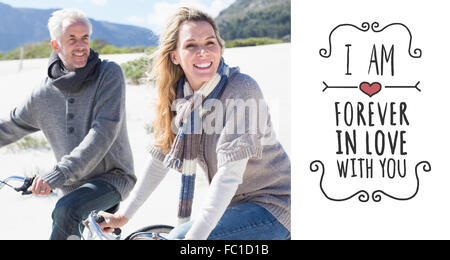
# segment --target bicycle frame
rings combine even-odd
[[[88,231],[87,238],[82,238],[85,240],[94,240],[97,238],[101,240],[119,240],[120,238],[120,234],[119,236],[113,235],[115,234],[103,233],[102,231],[95,219],[97,215],[95,212],[92,212],[88,217],[83,223],[83,224]]]
[[[168,240],[168,239],[162,236],[158,233],[148,232],[139,232],[141,233],[137,233],[131,236],[130,236],[129,240]]]

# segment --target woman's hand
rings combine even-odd
[[[113,232],[115,228],[119,228],[123,226],[127,223],[128,223],[129,219],[122,215],[116,214],[111,214],[103,211],[99,211],[98,215],[103,216],[105,220],[104,222],[98,224],[102,231],[106,233],[111,233]]]
[[[37,176],[36,176],[32,184],[31,189],[32,193],[36,195],[46,196],[51,194],[52,190],[52,189],[41,177]]]

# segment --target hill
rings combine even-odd
[[[290,39],[291,29],[291,0],[238,0],[228,8],[222,11],[216,19],[218,25],[222,36],[225,40],[243,39],[253,37],[267,37],[279,39],[285,38]]]
[[[50,16],[56,9],[47,9],[15,8],[6,4],[0,3],[0,52],[6,52],[28,43],[38,42],[42,42],[50,38],[47,27],[47,23]],[[118,24],[90,19],[93,26],[93,32],[92,39],[102,39],[111,44],[117,47],[152,46],[158,44],[158,38],[151,30],[135,26]]]

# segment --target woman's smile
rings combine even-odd
[[[213,63],[211,62],[208,63],[194,64],[194,67],[200,70],[207,70],[211,68]]]

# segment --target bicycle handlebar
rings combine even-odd
[[[22,195],[28,195],[32,194],[32,192],[27,190],[29,189],[29,188],[32,184],[35,178],[36,177],[30,178],[28,178],[16,176],[10,176],[4,180],[0,180],[0,189],[4,187],[5,186],[7,186],[13,189],[17,192],[22,192]],[[24,182],[23,183],[21,187],[14,187],[7,183],[12,180]]]
[[[31,178],[25,178],[22,186],[17,188],[13,188],[18,192],[22,192],[22,195],[29,195],[33,193],[27,189],[32,185],[32,184],[35,178],[35,177]]]

